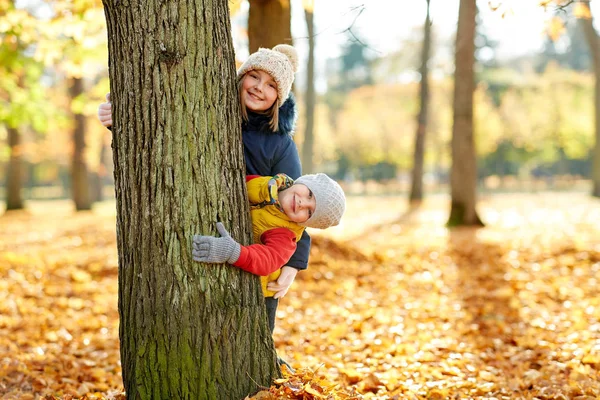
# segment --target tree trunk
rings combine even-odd
[[[593,64],[595,81],[594,100],[595,142],[592,154],[592,196],[596,197],[600,197],[600,39],[593,25],[593,18],[581,20],[593,60]],[[589,8],[589,1],[584,1]]]
[[[103,200],[102,189],[102,179],[98,171],[93,171],[89,173],[90,189],[90,198],[93,203],[100,202]]]
[[[24,208],[22,193],[24,172],[24,168],[22,156],[21,137],[20,133],[17,127],[13,127],[7,124],[8,143],[10,155],[7,168],[6,183],[6,211],[13,210],[19,210]],[[24,74],[18,74],[17,84],[20,89],[24,88],[25,84],[24,82],[25,78]],[[14,1],[10,1],[11,8],[14,8]]]
[[[191,243],[193,234],[217,235],[216,222],[221,220],[235,239],[247,244],[251,239],[240,126],[240,107],[236,89],[236,75],[227,2],[203,0],[167,2],[152,0],[131,0],[126,4],[116,0],[103,0],[108,29],[110,82],[114,117],[113,150],[117,214],[117,242],[119,258],[119,300],[121,357],[123,381],[129,399],[241,399],[258,389],[258,385],[268,386],[279,373],[258,278],[228,265],[206,265],[191,261]]]
[[[314,147],[314,129],[315,107],[315,96],[314,73],[315,62],[314,61],[315,42],[314,29],[314,14],[312,8],[305,8],[305,16],[307,25],[309,49],[307,65],[306,100],[306,125],[302,150],[302,161],[303,173],[312,173],[314,169],[313,159]]]
[[[92,202],[99,202],[103,200],[103,192],[104,182],[107,170],[106,165],[105,158],[107,157],[108,147],[106,141],[102,137],[100,145],[100,149],[97,170],[92,173],[90,177],[91,183],[91,194]]]
[[[24,208],[21,192],[23,181],[23,164],[21,155],[20,136],[18,129],[13,127],[7,126],[8,136],[8,143],[10,155],[7,172],[6,189],[6,210],[18,210]]]
[[[476,211],[476,190],[477,178],[476,155],[473,134],[473,98],[475,86],[474,71],[474,42],[476,23],[476,0],[460,0],[459,16],[457,30],[455,56],[455,67],[453,109],[454,118],[451,145],[452,162],[451,169],[451,208],[448,226],[467,225],[483,225]]]
[[[424,33],[420,73],[421,77],[420,84],[420,109],[417,118],[417,130],[415,135],[414,156],[411,187],[409,199],[411,203],[418,203],[422,201],[423,197],[423,181],[424,161],[425,143],[427,127],[428,104],[429,96],[429,86],[428,65],[431,43],[430,0],[426,0],[426,16],[424,24]]]
[[[76,211],[91,210],[90,185],[87,166],[85,158],[85,142],[86,120],[85,116],[81,113],[74,113],[74,120],[75,124],[73,132],[73,141],[74,145],[71,168],[72,186],[72,194],[75,205]],[[84,83],[82,78],[73,78],[70,89],[70,94],[72,102],[78,96],[84,93]]]
[[[249,48],[250,53],[257,51],[259,47],[267,48],[271,48],[278,44],[283,43],[292,44],[291,27],[291,13],[290,0],[249,0],[249,6],[248,26]]]

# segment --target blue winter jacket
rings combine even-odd
[[[277,132],[272,131],[269,126],[269,117],[248,111],[248,121],[244,121],[242,125],[242,135],[247,175],[271,176],[282,172],[296,180],[301,174],[301,164],[296,146],[292,138],[296,120],[296,105],[294,96],[292,93],[279,109],[279,123]],[[305,231],[297,245],[296,251],[286,265],[302,270],[307,268],[310,245],[310,237]]]

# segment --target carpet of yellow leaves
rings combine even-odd
[[[309,270],[300,273],[292,289],[280,304],[274,337],[279,354],[297,369],[297,374],[286,374],[271,387],[249,397],[253,399],[433,399],[475,398],[516,399],[600,399],[600,201],[576,193],[498,195],[480,200],[480,215],[489,224],[485,229],[444,229],[447,207],[446,197],[433,197],[418,209],[407,209],[403,197],[350,197],[343,225],[323,232],[312,232],[314,242]],[[6,214],[0,218],[0,357],[0,399],[79,398],[123,399],[118,348],[117,278],[114,203],[103,203],[92,212],[73,214],[69,202],[31,203],[30,211]]]

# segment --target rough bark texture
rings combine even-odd
[[[593,25],[593,18],[581,20],[592,57],[594,70],[595,81],[594,102],[595,134],[595,143],[592,154],[592,196],[596,197],[600,197],[600,39]],[[585,1],[586,2],[589,8],[589,1]]]
[[[21,155],[20,140],[20,135],[18,129],[7,126],[8,136],[8,142],[10,155],[7,172],[6,191],[6,210],[16,210],[24,208],[21,192],[23,182],[23,164]]]
[[[85,141],[86,119],[82,113],[75,113],[74,118],[73,140],[74,144],[71,167],[72,187],[72,195],[76,210],[78,211],[91,209],[90,184],[88,173],[87,163],[85,159]],[[78,96],[84,93],[84,83],[82,78],[73,78],[71,83],[70,92],[71,99],[73,100]]]
[[[476,22],[476,0],[461,0],[457,30],[455,56],[454,95],[453,112],[454,118],[451,145],[452,162],[451,171],[451,209],[448,226],[463,225],[483,225],[476,211],[476,189],[477,177],[476,156],[473,132],[473,97],[475,85],[474,74],[474,54],[475,46],[474,42]]]
[[[426,16],[424,24],[424,33],[420,72],[421,77],[420,84],[420,106],[419,113],[417,117],[417,130],[415,136],[414,155],[409,199],[411,203],[417,203],[422,201],[423,197],[423,179],[424,161],[425,143],[427,126],[429,91],[429,81],[428,66],[431,44],[430,0],[426,0]]]
[[[291,13],[290,0],[250,0],[248,23],[249,51],[251,53],[257,51],[259,47],[267,48],[271,48],[280,43],[292,44],[291,27]]]
[[[314,147],[314,127],[315,105],[314,66],[315,68],[314,55],[315,46],[314,25],[314,15],[312,10],[306,9],[305,14],[307,26],[308,36],[309,51],[308,55],[307,68],[306,108],[306,126],[304,134],[304,140],[302,148],[302,159],[303,173],[312,173],[314,169],[313,161]]]
[[[114,115],[113,136],[114,171],[117,202],[117,241],[119,257],[119,300],[121,357],[124,384],[128,399],[241,399],[280,374],[268,325],[258,278],[227,265],[206,265],[193,262],[190,254],[193,234],[218,235],[214,224],[221,220],[235,239],[247,244],[251,237],[244,177],[245,171],[241,142],[239,101],[236,94],[234,58],[227,1],[196,0],[176,1],[137,0],[133,1],[103,0],[108,30],[111,94]]]

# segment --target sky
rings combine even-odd
[[[349,27],[366,37],[372,46],[385,53],[395,49],[397,40],[407,36],[416,28],[421,28],[425,15],[425,0],[315,0],[315,20],[320,37],[319,46],[325,47],[319,51],[335,53],[336,44],[344,37],[340,33]],[[553,9],[544,10],[539,4],[539,0],[479,0],[478,3],[486,31],[489,36],[500,41],[500,51],[507,55],[523,54],[540,47],[543,41],[545,23],[553,14]],[[459,0],[431,0],[431,13],[434,29],[443,36],[453,36],[455,31],[458,16]],[[299,38],[307,36],[302,10],[302,0],[292,0],[292,22],[293,36]],[[600,2],[592,0],[592,8],[597,16],[600,12]],[[497,12],[490,10],[490,5],[501,4]]]
[[[425,15],[425,1],[413,0],[314,0],[315,6],[314,12],[316,36],[317,88],[323,90],[325,62],[327,58],[337,58],[341,53],[341,46],[347,39],[346,31],[349,27],[369,45],[369,52],[375,56],[383,56],[400,48],[402,41],[421,31]],[[545,23],[552,17],[554,9],[545,10],[539,4],[539,0],[478,0],[484,29],[489,38],[498,41],[496,56],[500,59],[541,51],[544,41]],[[435,35],[446,43],[453,43],[458,16],[459,0],[431,0],[430,9]],[[300,65],[304,65],[307,55],[306,25],[301,0],[292,0],[292,33],[300,58]],[[592,1],[592,10],[600,16],[600,1]],[[247,49],[239,49],[238,56],[243,60],[247,55]],[[448,47],[442,57],[452,58],[452,48]],[[502,4],[497,11],[490,10],[490,4]],[[297,82],[302,85],[302,71],[298,71]]]
[[[390,0],[334,1],[318,2],[315,12],[318,26],[325,27],[329,25],[330,29],[325,30],[325,36],[333,36],[352,24],[352,19],[357,18],[353,29],[365,36],[372,45],[384,53],[395,49],[395,41],[404,37],[416,28],[421,28],[425,15],[425,1],[405,0],[388,1]],[[502,18],[502,12],[491,12],[486,1],[480,1],[480,6],[486,29],[491,36],[502,37],[504,42],[511,42],[512,52],[525,51],[536,45],[543,30],[543,10],[535,0],[520,0],[520,4],[510,0],[504,0],[506,7],[513,3],[516,11]],[[431,0],[431,15],[434,29],[443,37],[454,35],[458,16],[458,0]],[[300,25],[295,20],[294,27],[300,29]],[[362,13],[358,16],[357,9],[363,9]]]
[[[324,75],[326,61],[340,56],[343,44],[348,41],[348,28],[368,44],[367,56],[382,57],[402,48],[402,43],[409,39],[420,39],[425,13],[425,0],[314,0],[314,8],[316,40],[316,70],[317,90],[323,91],[326,85]],[[541,51],[544,41],[545,24],[553,14],[554,8],[546,10],[539,4],[541,0],[477,0],[483,23],[484,30],[489,38],[497,41],[496,56],[500,60],[520,55]],[[436,60],[442,59],[446,63],[453,63],[453,45],[458,15],[459,0],[431,0],[430,9],[434,34],[445,46],[437,49]],[[292,0],[292,33],[294,45],[298,50],[301,66],[306,64],[308,49],[306,25],[302,3],[308,0]],[[228,0],[242,2],[242,9],[247,11],[233,17],[233,35],[238,60],[244,61],[248,55],[247,42],[236,38],[235,23],[244,24],[247,17],[248,0]],[[600,15],[600,0],[593,0],[591,4],[594,15]],[[297,77],[298,86],[303,86],[302,69]],[[19,4],[36,3],[40,0],[18,0]],[[501,5],[497,11],[490,10],[490,5]]]

